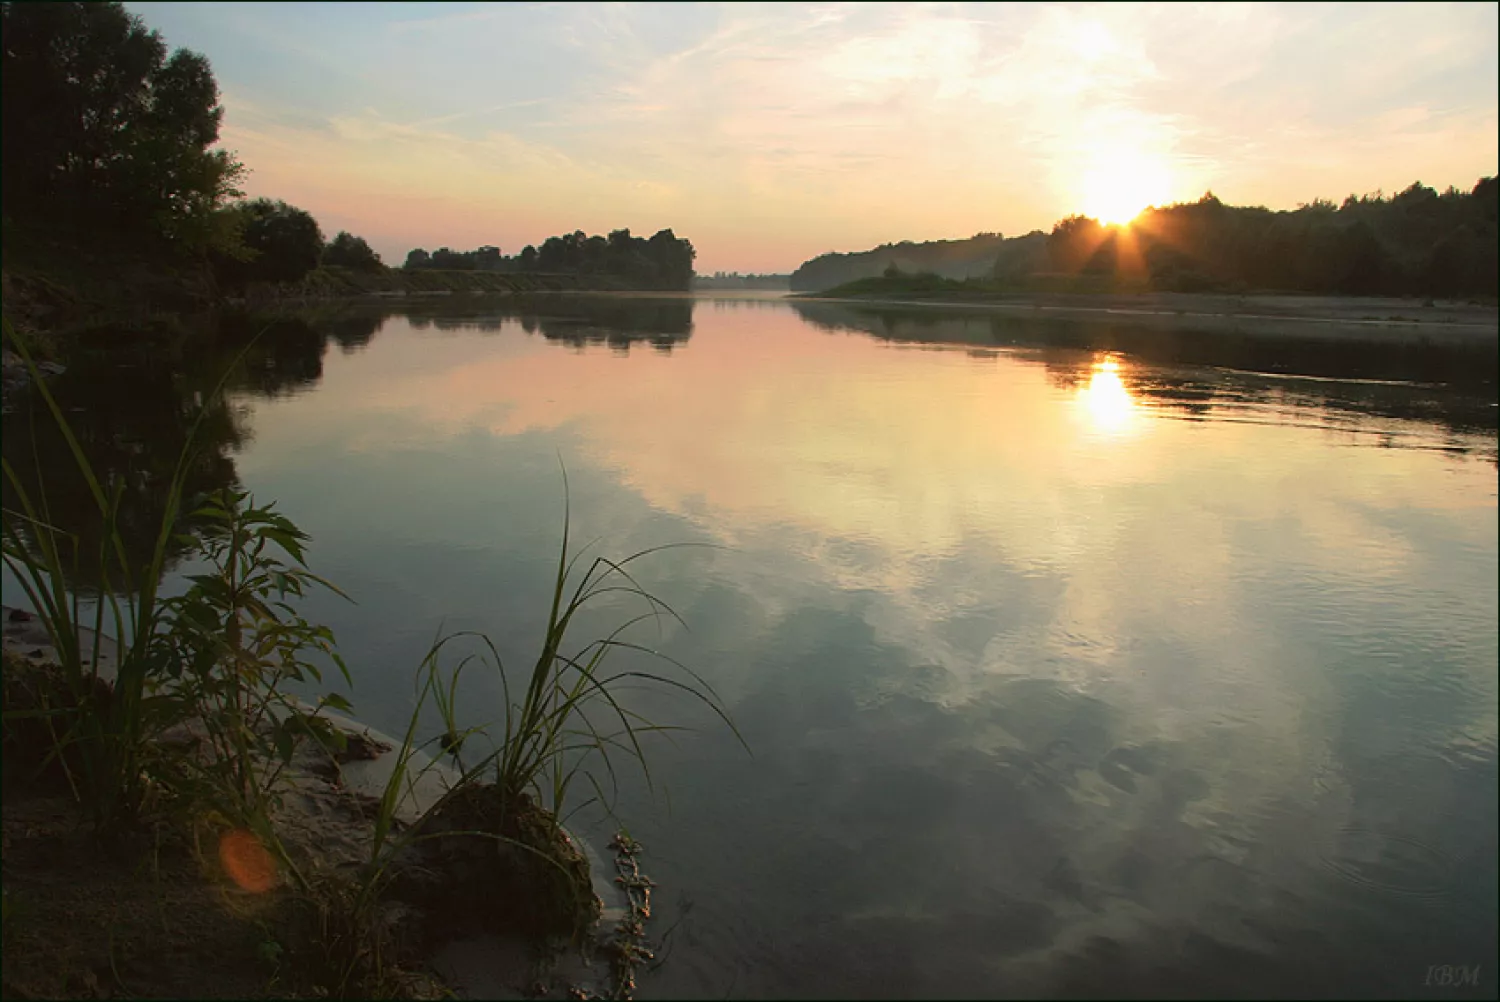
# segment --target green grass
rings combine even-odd
[[[278,783],[300,739],[338,740],[319,715],[325,706],[348,709],[339,697],[325,697],[309,715],[285,694],[286,685],[320,677],[315,654],[343,668],[328,630],[303,621],[287,602],[313,584],[328,586],[304,567],[302,549],[305,538],[289,520],[240,493],[223,492],[188,508],[183,486],[194,461],[206,406],[198,412],[168,484],[152,548],[144,561],[130,558],[120,527],[124,482],[102,483],[32,359],[28,344],[6,323],[4,340],[26,361],[35,393],[57,427],[91,495],[100,532],[74,535],[54,524],[38,457],[35,496],[8,457],[3,460],[4,476],[18,507],[3,512],[3,558],[38,616],[54,649],[64,692],[49,705],[5,713],[7,726],[23,715],[44,720],[51,740],[51,758],[61,765],[70,787],[101,833],[114,833],[138,816],[151,789],[166,789],[200,808],[270,837],[269,813]],[[181,597],[163,601],[158,592],[170,543],[182,543],[211,566]],[[191,724],[203,730],[208,748],[202,752],[172,751],[157,738]],[[113,637],[118,651],[113,679],[103,677],[99,637]],[[87,597],[67,584],[85,567],[98,592]],[[222,378],[210,396],[210,406],[225,390]],[[101,540],[96,547],[81,546],[82,537]],[[91,631],[95,641],[85,645],[80,632]]]
[[[101,484],[34,362],[28,346],[6,322],[3,340],[25,360],[32,386],[58,426],[92,496],[102,528],[98,550],[84,553],[76,538],[52,524],[45,487],[33,498],[8,459],[2,459],[4,476],[20,508],[3,511],[3,558],[40,618],[53,645],[67,691],[68,708],[49,719],[55,749],[77,798],[88,808],[101,832],[135,816],[145,795],[147,758],[151,739],[173,722],[171,711],[154,698],[154,678],[161,666],[158,636],[163,607],[156,593],[170,540],[175,532],[197,424],[176,464],[151,554],[143,565],[132,566],[119,527],[123,483]],[[90,629],[97,640],[107,629],[120,646],[113,684],[102,680],[97,646],[84,647],[79,630]],[[69,573],[88,561],[100,586],[89,615],[78,591],[67,589]]]

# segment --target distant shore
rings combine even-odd
[[[1429,306],[1415,299],[1338,296],[1150,292],[1137,294],[999,293],[958,294],[944,293],[926,297],[895,294],[840,295],[836,288],[823,293],[796,293],[790,299],[868,306],[979,311],[1199,331],[1218,331],[1264,336],[1289,336],[1371,341],[1476,345],[1500,339],[1500,306],[1440,300]]]

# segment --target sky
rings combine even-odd
[[[328,236],[345,229],[364,237],[392,265],[414,248],[498,246],[508,255],[557,233],[672,230],[695,244],[698,271],[787,272],[814,255],[906,240],[966,238],[980,231],[1019,235],[1078,211],[1108,219],[1212,191],[1226,202],[1277,207],[1423,184],[1464,189],[1497,172],[1498,4],[810,4],[126,3],[171,46],[191,48],[210,58],[226,108],[220,141],[251,169],[243,188],[312,211]]]

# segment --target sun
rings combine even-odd
[[[1097,158],[1095,167],[1082,179],[1082,213],[1108,225],[1126,225],[1149,206],[1165,204],[1170,188],[1167,168],[1161,161],[1139,153],[1131,152]]]

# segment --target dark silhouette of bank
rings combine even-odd
[[[696,253],[690,241],[677,237],[670,228],[659,231],[649,238],[633,237],[628,228],[611,231],[608,236],[589,236],[581,230],[545,239],[539,248],[529,244],[514,256],[504,256],[499,248],[490,244],[471,251],[456,252],[444,246],[430,253],[419,247],[409,252],[403,270],[484,271],[512,274],[534,273],[572,276],[580,280],[576,287],[594,289],[685,291],[692,287]]]
[[[846,253],[830,252],[806,261],[791,274],[789,284],[793,292],[820,291],[861,279],[875,277],[892,268],[909,273],[929,273],[949,279],[987,278],[993,273],[997,259],[1007,245],[1015,245],[1018,240],[1008,240],[998,233],[983,232],[965,240],[946,240],[915,243],[908,241],[883,245],[867,251]],[[1020,241],[1025,242],[1033,237],[1022,237]]]
[[[1294,400],[1327,414],[1358,414],[1438,424],[1458,435],[1479,435],[1487,441],[1487,456],[1494,461],[1496,372],[1500,369],[1500,346],[1492,339],[1465,343],[1377,342],[1325,337],[1315,328],[1301,337],[1220,331],[1209,337],[1189,329],[1165,329],[1115,316],[1091,320],[1045,315],[1009,315],[916,306],[792,300],[793,307],[807,321],[828,332],[855,332],[901,344],[965,347],[978,356],[1002,351],[1044,362],[1061,386],[1086,380],[1094,363],[1105,354],[1120,359],[1122,378],[1131,394],[1191,416],[1205,416],[1214,409],[1248,407],[1272,397]]]
[[[1038,231],[1013,239],[985,233],[965,241],[890,244],[860,253],[823,255],[803,263],[791,276],[792,290],[885,296],[1030,292],[1280,292],[1337,295],[1408,296],[1493,300],[1500,295],[1500,231],[1497,227],[1500,181],[1483,177],[1468,193],[1451,187],[1442,193],[1416,182],[1395,196],[1350,196],[1340,205],[1320,199],[1292,210],[1229,206],[1210,193],[1197,201],[1146,210],[1128,226],[1108,226],[1080,214],[1059,221],[1048,235]]]

